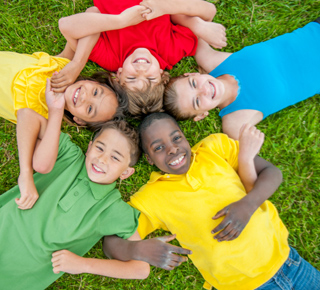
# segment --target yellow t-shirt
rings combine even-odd
[[[22,108],[30,108],[46,118],[48,118],[48,109],[46,104],[45,95],[46,79],[51,77],[54,72],[62,69],[69,61],[68,59],[51,56],[43,52],[37,52],[31,55],[5,51],[0,53],[0,116],[14,123],[17,121],[16,116],[18,110]]]
[[[289,255],[288,232],[278,215],[277,210],[271,202],[265,201],[252,216],[249,222],[239,237],[231,242],[217,242],[210,231],[224,219],[212,220],[213,216],[220,210],[231,203],[240,199],[246,195],[244,187],[237,173],[239,148],[238,142],[230,139],[225,134],[215,134],[207,137],[192,148],[193,158],[189,171],[183,175],[172,175],[153,172],[148,183],[132,196],[129,204],[141,211],[138,230],[142,238],[156,229],[163,229],[175,234],[182,247],[192,250],[190,258],[206,280],[204,287],[209,289],[213,286],[220,290],[229,289],[245,290],[254,289],[266,282],[278,271]]]

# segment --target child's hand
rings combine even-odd
[[[51,86],[51,82],[49,78],[48,77],[46,84],[46,89],[45,93],[46,97],[46,102],[49,110],[54,110],[63,111],[65,106],[65,102],[64,93],[56,93],[52,91]]]
[[[193,253],[191,251],[177,246],[172,245],[167,243],[176,238],[175,234],[171,236],[164,236],[150,239],[142,240],[137,242],[137,260],[145,261],[151,265],[167,270],[172,270],[183,262],[187,261],[187,257],[176,255],[178,254],[189,255]]]
[[[174,9],[175,8],[174,1],[170,0],[160,0],[162,1],[156,0],[143,0],[140,4],[150,9],[150,13],[149,13],[145,15],[144,16],[146,20],[150,20],[161,16],[167,14],[175,14]]]
[[[245,161],[253,160],[254,158],[259,152],[264,141],[264,133],[263,133],[254,126],[250,124],[243,124],[239,132],[239,154],[238,159]]]
[[[255,210],[252,210],[247,202],[243,200],[240,200],[227,206],[218,212],[212,219],[217,219],[223,216],[226,216],[219,225],[212,230],[212,234],[222,231],[213,238],[216,239],[220,242],[223,241],[230,241],[236,239],[241,233],[249,221],[251,217]]]
[[[53,271],[55,274],[59,274],[61,272],[66,272],[72,274],[78,274],[83,273],[81,267],[83,264],[82,260],[85,259],[67,250],[61,250],[53,253],[52,256],[51,263],[52,261]]]
[[[70,61],[60,72],[52,74],[51,81],[52,90],[56,93],[63,93],[69,85],[73,84],[79,75],[83,68],[80,64],[74,61]]]
[[[15,201],[17,204],[19,209],[25,210],[26,209],[31,209],[39,197],[37,190],[34,183],[33,176],[32,172],[31,171],[30,175],[22,174],[22,173],[19,175],[18,182],[19,187],[21,195],[21,197],[20,198],[16,198]]]
[[[135,5],[123,11],[120,15],[123,20],[125,24],[125,27],[130,26],[132,26],[140,23],[146,20],[144,17],[146,15],[151,12],[151,10],[142,5]]]

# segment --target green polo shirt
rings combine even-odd
[[[52,171],[48,174],[34,174],[34,180],[40,197],[32,209],[28,210],[22,210],[18,209],[14,199],[20,196],[18,185],[0,196],[0,288],[5,290],[28,289],[44,289],[63,274],[53,274],[51,262],[51,256],[54,251],[66,249],[82,256],[103,236],[115,234],[125,239],[131,236],[136,230],[138,223],[139,212],[122,201],[120,193],[115,187],[115,183],[108,185],[101,185],[91,182],[88,177],[85,166],[85,156],[79,147],[72,143],[68,135],[61,133],[57,161]]]

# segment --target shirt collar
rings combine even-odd
[[[88,176],[87,171],[85,166],[84,165],[81,171],[78,176],[78,179],[82,180],[84,183],[84,184],[89,186],[93,195],[96,200],[100,200],[102,199],[110,192],[115,188],[116,184],[116,182],[114,182],[110,184],[99,184],[91,181]]]

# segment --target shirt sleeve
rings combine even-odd
[[[138,225],[138,220],[140,212],[126,203],[120,198],[119,198],[108,207],[103,214],[103,218],[102,222],[100,226],[102,235],[116,235],[124,239],[126,239],[130,237],[134,234],[137,229]]]
[[[168,231],[167,227],[156,217],[156,214],[153,209],[154,208],[152,198],[150,201],[149,197],[152,194],[148,194],[147,190],[145,190],[146,186],[144,186],[135,194],[130,198],[129,204],[140,211],[141,213],[139,218],[139,222],[138,231],[141,238],[142,239],[152,232],[158,229],[162,229]]]
[[[238,162],[239,146],[239,142],[230,138],[225,134],[212,134],[203,140],[203,146],[206,146],[208,149],[217,154],[225,160],[235,170],[237,171],[238,169]]]

